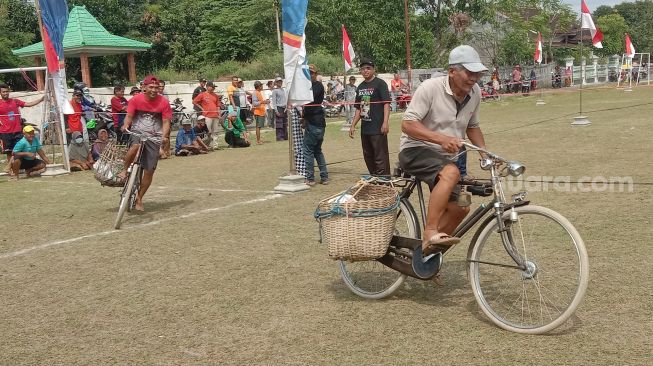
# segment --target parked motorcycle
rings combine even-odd
[[[169,103],[173,112],[173,117],[171,121],[171,128],[177,129],[181,126],[183,121],[190,120],[190,116],[189,113],[185,112],[186,107],[182,105],[184,101],[177,97],[173,102]]]
[[[531,80],[529,79],[522,79],[521,86],[521,92],[523,96],[529,96],[529,95],[531,88]]]
[[[498,92],[495,88],[492,82],[491,81],[487,83],[481,88],[481,92],[482,100],[484,101],[489,99],[496,100],[500,100],[500,96]]]
[[[94,118],[86,120],[86,127],[89,140],[91,143],[97,139],[99,131],[103,129],[107,130],[110,139],[113,139],[117,137],[113,118],[110,107],[101,102],[94,105],[94,109],[93,112]]]
[[[551,75],[551,80],[552,88],[561,88],[562,86],[562,80],[560,72],[552,72]]]
[[[340,116],[344,109],[344,90],[340,91],[342,92],[336,93],[332,93],[327,96],[322,104],[324,112],[326,117],[335,117]]]

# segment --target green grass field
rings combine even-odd
[[[534,188],[528,196],[533,203],[552,208],[567,217],[583,235],[590,257],[590,284],[584,300],[574,316],[558,330],[544,336],[528,336],[500,330],[485,317],[476,304],[465,271],[465,256],[470,235],[445,258],[442,285],[409,279],[390,299],[366,301],[352,294],[341,280],[335,263],[327,258],[326,248],[318,243],[318,225],[311,215],[319,200],[352,185],[365,170],[358,139],[350,140],[335,121],[329,125],[324,147],[333,184],[326,186],[317,185],[308,192],[284,197],[271,192],[288,168],[288,147],[266,132],[264,146],[216,151],[209,155],[161,161],[152,187],[145,199],[145,214],[127,214],[120,231],[111,230],[119,199],[119,188],[101,188],[90,172],[12,182],[0,181],[3,217],[0,246],[0,365],[317,365],[438,364],[449,365],[649,365],[653,345],[653,296],[650,272],[653,201],[653,169],[650,162],[652,133],[653,88],[641,87],[630,93],[614,89],[585,90],[582,108],[593,124],[586,127],[571,127],[572,116],[578,113],[578,93],[544,94],[545,106],[535,106],[536,95],[482,104],[481,119],[488,147],[503,156],[521,161],[527,166],[526,177],[568,177],[572,182],[585,177],[631,177],[633,192],[611,192],[609,188],[590,191]],[[391,119],[391,161],[397,159],[400,113]],[[474,176],[483,177],[473,157],[468,163]]]

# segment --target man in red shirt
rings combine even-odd
[[[126,131],[130,129],[134,132],[151,137],[161,137],[161,143],[156,143],[151,140],[146,140],[140,162],[143,172],[141,183],[135,202],[135,210],[144,211],[142,199],[151,184],[158,161],[160,147],[169,144],[168,137],[170,133],[170,123],[172,116],[172,110],[167,99],[159,94],[159,80],[152,75],[146,77],[143,83],[144,93],[135,96],[128,102],[127,113],[122,129]],[[129,142],[129,149],[125,158],[125,169],[119,175],[123,180],[126,176],[126,170],[134,160],[141,143],[140,138],[131,134]]]
[[[127,99],[124,96],[125,88],[122,84],[114,87],[114,96],[111,100],[111,110],[114,123],[114,127],[117,132],[118,137],[118,141],[122,142],[122,136],[121,129],[124,121],[128,103]]]
[[[64,115],[67,139],[68,144],[70,144],[71,140],[72,133],[76,131],[83,134],[83,130],[82,119],[83,113],[81,101],[83,94],[81,90],[76,90],[73,92],[73,96],[70,103],[75,113],[68,115]]]
[[[14,146],[23,136],[22,132],[21,117],[19,108],[30,107],[38,104],[43,101],[44,97],[29,102],[25,102],[18,99],[9,98],[10,88],[7,84],[0,84],[0,140],[2,144],[2,152],[6,154],[8,164],[5,171],[12,175],[10,167],[12,153]]]
[[[211,81],[207,81],[206,86],[207,90],[197,95],[193,100],[193,104],[202,110],[202,114],[205,118],[205,122],[213,142],[212,145],[217,148],[218,134],[220,126],[219,116],[220,118],[221,96],[215,93],[215,84]]]

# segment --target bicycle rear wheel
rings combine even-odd
[[[140,165],[134,165],[131,173],[129,174],[127,182],[122,191],[117,216],[114,225],[114,229],[119,229],[125,212],[131,204],[132,198],[135,191],[136,181],[140,173]]]
[[[577,231],[568,220],[556,212],[547,208],[536,206],[516,207],[517,217],[516,221],[510,220],[510,211],[504,213],[503,218],[514,251],[524,258],[527,268],[524,270],[517,268],[515,262],[507,253],[500,233],[497,232],[497,220],[492,220],[480,228],[469,258],[470,279],[474,295],[483,312],[497,325],[501,328],[519,333],[534,334],[545,333],[559,326],[571,316],[583,299],[589,279],[589,267],[587,253],[582,239]]]
[[[400,287],[407,276],[396,271],[375,260],[354,262],[339,261],[339,268],[342,278],[349,289],[358,296],[369,299],[381,299],[390,295]],[[408,201],[401,199],[394,235],[415,238],[420,238],[419,227],[416,214]]]

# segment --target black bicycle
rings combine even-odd
[[[499,327],[519,333],[538,334],[547,332],[559,326],[571,316],[583,298],[588,284],[589,274],[588,256],[581,236],[571,223],[560,214],[548,208],[532,205],[525,198],[527,192],[519,192],[507,200],[502,183],[506,176],[520,176],[526,168],[519,163],[508,161],[492,153],[465,142],[467,151],[481,151],[486,155],[481,160],[481,168],[490,172],[491,178],[489,182],[476,181],[463,187],[463,191],[480,196],[494,196],[489,203],[482,204],[458,226],[451,236],[464,237],[476,224],[480,224],[471,239],[467,253],[467,270],[474,295],[483,312]],[[441,268],[445,252],[451,247],[442,247],[435,253],[423,258],[421,243],[421,229],[417,213],[408,198],[417,190],[422,223],[426,222],[425,200],[421,182],[413,177],[400,172],[393,180],[393,184],[400,189],[400,207],[393,237],[386,255],[374,261],[349,262],[339,261],[339,268],[344,282],[356,294],[367,299],[379,299],[389,296],[401,286],[407,276],[423,280],[433,279]]]
[[[130,211],[131,212],[135,205],[136,199],[143,173],[141,160],[144,147],[146,142],[149,140],[161,144],[161,136],[149,136],[126,130],[123,134],[130,134],[139,138],[140,142],[139,148],[133,161],[127,169],[127,177],[121,193],[119,206],[117,216],[114,225],[114,229],[119,229],[125,212]]]

